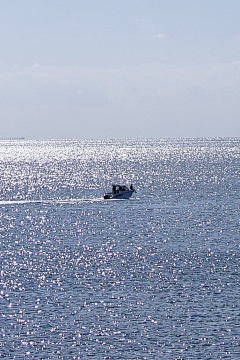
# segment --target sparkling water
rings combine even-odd
[[[167,359],[240,359],[240,233],[239,196],[240,138],[225,139],[158,139],[54,141],[0,141],[1,199],[0,204],[0,359]],[[112,182],[129,186],[132,182],[138,192],[129,200],[103,200],[103,194],[111,189]]]

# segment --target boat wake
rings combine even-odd
[[[49,199],[29,200],[0,200],[0,206],[3,205],[17,205],[36,204],[48,205],[67,204],[75,204],[89,202],[93,202],[91,203],[98,202],[102,202],[105,200],[102,198],[92,198],[88,199]]]

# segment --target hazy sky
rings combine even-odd
[[[193,137],[240,136],[240,0],[15,0],[0,0],[1,7],[0,18],[0,126],[0,137],[14,137],[23,136],[27,139],[88,138]]]

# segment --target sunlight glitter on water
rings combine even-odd
[[[0,353],[3,358],[53,358],[134,359],[195,359],[237,359],[239,351],[238,320],[239,306],[239,199],[237,195],[239,191],[238,173],[240,154],[240,142],[236,139],[179,139],[143,140],[101,140],[0,143],[0,169],[2,181],[0,208],[0,300],[0,316],[1,328]],[[139,192],[129,201],[104,201],[102,195],[114,181],[133,182]]]

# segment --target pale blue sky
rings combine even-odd
[[[23,136],[28,139],[74,138],[191,137],[240,136],[240,0],[107,0],[27,0],[1,0],[0,25],[1,40],[0,45],[0,111],[1,137]]]

